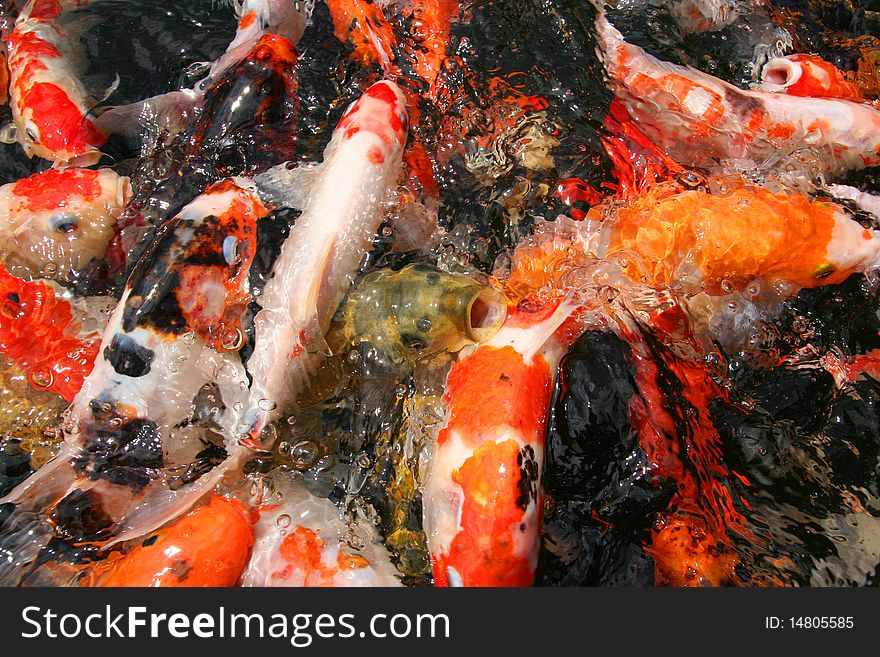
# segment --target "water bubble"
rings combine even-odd
[[[352,364],[356,364],[360,358],[360,353],[356,349],[352,349],[347,353],[347,358],[348,362]]]
[[[356,550],[362,550],[365,546],[365,542],[362,537],[356,534],[352,534],[348,539],[347,542],[350,547]]]
[[[45,389],[51,386],[54,381],[54,377],[52,371],[47,368],[40,368],[32,371],[29,378],[34,387],[41,389]]]
[[[359,468],[368,469],[372,464],[372,460],[369,455],[365,453],[362,453],[356,457],[355,463]]]
[[[320,448],[315,442],[308,440],[302,440],[293,445],[290,451],[289,456],[295,467],[299,469],[307,469],[316,463],[320,456]]]
[[[291,517],[287,514],[282,514],[277,518],[276,522],[277,526],[283,529],[289,527],[292,521]]]
[[[258,406],[260,410],[267,412],[274,410],[278,406],[275,402],[269,399],[263,398],[258,401]]]
[[[59,267],[57,263],[51,261],[44,264],[42,268],[41,273],[46,277],[51,277],[57,274]]]
[[[236,351],[242,347],[244,343],[244,335],[242,331],[234,326],[226,329],[221,333],[220,340],[222,348],[228,351]]]

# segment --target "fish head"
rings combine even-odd
[[[499,330],[506,316],[506,301],[500,292],[467,276],[449,273],[422,265],[410,265],[399,271],[382,270],[368,275],[352,293],[344,311],[346,333],[355,341],[369,343],[392,358],[416,361],[446,353],[455,353],[467,345],[488,340]]]
[[[6,238],[0,249],[0,256],[5,257],[13,270],[20,274],[63,278],[103,258],[108,245],[114,234],[114,225],[131,198],[132,192],[129,179],[109,169],[96,170],[77,168],[51,169],[0,188],[0,231]]]
[[[165,303],[167,308],[174,309],[164,321],[186,326],[213,348],[223,351],[236,351],[244,346],[244,334],[241,327],[241,318],[251,298],[248,292],[248,276],[256,250],[257,219],[268,215],[268,210],[251,190],[239,180],[228,179],[214,184],[201,196],[183,210],[169,226],[165,240],[144,264],[142,269],[136,268],[137,281],[130,280],[138,298],[144,298],[144,308],[153,303]],[[160,301],[166,297],[173,297],[174,303]]]
[[[47,82],[36,82],[28,87],[12,105],[12,112],[16,130],[14,136],[29,157],[39,157],[61,165],[89,166],[99,162],[101,155],[99,148],[106,140],[106,135],[98,130],[86,110],[75,102],[61,86]]]
[[[227,70],[204,90],[205,103],[199,119],[190,131],[189,137],[193,145],[199,148],[221,148],[235,143],[237,138],[245,138],[255,130],[275,129],[287,143],[293,145],[295,121],[298,112],[297,87],[295,76],[297,54],[293,43],[284,37],[276,34],[264,34],[241,61]],[[272,144],[273,149],[280,144]]]
[[[346,110],[338,125],[337,130],[343,140],[350,140],[370,135],[377,139],[378,143],[372,144],[368,159],[374,164],[380,165],[401,151],[407,138],[408,122],[405,97],[399,87],[391,81],[383,80],[372,85],[353,103]]]
[[[841,211],[836,215],[831,238],[820,262],[805,262],[814,283],[811,287],[827,284],[841,284],[851,273],[876,271],[880,266],[880,231],[866,229]]]

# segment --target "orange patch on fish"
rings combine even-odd
[[[516,441],[506,440],[502,442],[491,442],[478,447],[452,476],[453,481],[461,486],[463,497],[461,512],[461,529],[450,544],[447,552],[436,559],[434,571],[439,584],[448,584],[448,567],[454,567],[465,586],[525,586],[530,585],[534,575],[530,555],[518,553],[516,537],[527,530],[523,520],[528,500],[524,503],[520,484],[521,468],[518,462],[520,447]]]
[[[8,273],[4,265],[0,262],[0,351],[26,371],[31,387],[56,393],[71,402],[82,386],[84,379],[91,372],[100,344],[100,336],[95,334],[84,340],[76,337],[79,327],[67,302],[56,297],[54,290],[43,282],[27,282]]]
[[[734,571],[740,560],[726,543],[713,540],[711,535],[707,534],[699,519],[684,514],[673,518],[661,528],[652,530],[651,544],[644,549],[655,561],[655,585],[660,586],[674,586],[678,587],[734,585],[740,582]]]
[[[107,574],[97,580],[97,587],[230,587],[236,584],[247,563],[254,540],[253,530],[247,509],[240,502],[213,494],[209,504],[192,511],[173,523],[157,531],[120,559],[114,562]]]
[[[64,206],[73,195],[89,201],[101,195],[100,172],[95,170],[80,168],[69,168],[65,169],[52,169],[21,179],[14,184],[13,192],[25,199],[25,207],[32,211],[54,209]]]
[[[106,136],[100,133],[77,105],[71,101],[66,92],[55,84],[39,82],[32,85],[25,93],[19,104],[32,112],[31,119],[39,129],[40,143],[55,152],[66,152],[76,156],[104,143]]]
[[[448,440],[453,432],[458,433],[469,447],[479,446],[485,435],[495,436],[499,427],[508,426],[539,445],[543,445],[545,425],[553,383],[546,360],[540,355],[535,356],[531,364],[526,364],[522,355],[510,346],[500,348],[484,346],[476,350],[472,355],[457,362],[450,371],[444,397],[450,405],[448,424],[437,437],[439,446]]]

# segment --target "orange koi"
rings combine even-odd
[[[70,403],[81,388],[86,377],[91,371],[101,343],[97,334],[80,336],[80,327],[69,304],[56,296],[54,289],[42,281],[27,282],[8,273],[4,265],[0,262],[0,351],[24,369],[32,388],[54,392]]]
[[[651,190],[637,201],[617,210],[615,219],[607,225],[607,246],[602,257],[632,255],[625,268],[630,278],[653,285],[699,285],[710,294],[718,294],[727,285],[740,289],[756,278],[784,284],[793,292],[801,288],[840,283],[853,273],[867,271],[880,266],[880,233],[865,229],[838,205],[812,199],[797,193],[776,193],[754,185],[742,183],[714,195],[695,190],[676,190],[672,195],[664,185]]]
[[[151,534],[131,551],[107,565],[99,565],[90,580],[84,580],[80,585],[107,587],[230,587],[236,585],[248,561],[254,540],[253,529],[247,509],[241,502],[214,494],[206,505],[192,511],[173,523]]]
[[[660,346],[619,318],[618,330],[630,344],[639,393],[630,400],[630,420],[651,463],[652,476],[669,483],[675,490],[666,513],[654,524],[645,550],[655,560],[655,583],[659,586],[716,586],[740,583],[734,569],[741,563],[728,536],[729,529],[743,536],[750,536],[745,519],[736,508],[731,490],[723,483],[729,474],[721,459],[721,439],[707,410],[712,399],[724,398],[724,392],[713,382],[703,362],[673,358]],[[672,377],[682,399],[672,406],[660,389],[670,389],[661,379],[658,361],[665,365],[664,377]],[[659,325],[687,323],[677,305],[662,312],[681,316],[671,323],[670,318],[656,318],[651,322]]]

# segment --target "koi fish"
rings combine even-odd
[[[741,289],[758,277],[783,286],[791,293],[799,289],[839,283],[855,272],[863,272],[880,267],[880,233],[864,228],[838,205],[822,201],[814,201],[802,194],[775,192],[751,184],[739,183],[713,195],[697,190],[686,190],[667,195],[662,186],[650,190],[639,200],[617,210],[615,218],[606,226],[605,245],[596,249],[601,257],[617,256],[627,259],[625,269],[631,279],[654,285],[679,285],[720,295],[725,287]]]
[[[72,167],[62,170],[51,169],[0,187],[0,235],[3,239],[0,255],[12,272],[30,276],[47,275],[57,278],[67,278],[72,272],[84,269],[90,262],[102,260],[114,233],[113,226],[133,196],[129,179],[109,169],[94,170]]]
[[[250,298],[249,274],[256,255],[257,223],[269,214],[250,180],[230,179],[216,183],[161,227],[149,250],[138,260],[103,335],[98,359],[75,399],[63,425],[66,440],[59,455],[12,491],[3,501],[16,503],[16,511],[24,513],[35,508],[55,516],[53,532],[64,532],[66,499],[77,499],[77,508],[90,508],[92,531],[78,540],[100,540],[108,546],[142,535],[172,520],[210,489],[235,461],[234,455],[241,451],[234,439],[226,446],[231,456],[207,474],[196,466],[205,429],[186,430],[196,395],[209,382],[220,390],[215,423],[232,433],[219,408],[224,406],[231,417],[233,404],[240,403],[248,384],[238,352],[245,343],[240,321]],[[12,559],[26,564],[39,550],[43,536],[36,534],[26,550]],[[190,464],[183,474],[171,475],[169,468]],[[0,582],[13,574],[0,570]]]
[[[782,156],[796,158],[813,177],[880,164],[880,111],[868,105],[839,99],[798,97],[785,94],[741,90],[719,79],[691,68],[663,62],[625,40],[600,10],[596,23],[600,49],[599,54],[613,83],[616,96],[640,130],[677,161],[687,166],[711,167],[719,162],[748,167]]]
[[[27,282],[8,273],[4,265],[0,262],[0,351],[24,370],[31,387],[60,395],[68,402],[72,401],[81,388],[86,376],[91,372],[100,344],[98,334],[81,335],[81,328],[69,304],[56,296],[54,289],[42,281]]]
[[[241,502],[214,494],[206,505],[191,511],[180,519],[150,535],[128,553],[108,565],[100,564],[90,576],[78,582],[80,586],[121,587],[230,587],[236,585],[248,562],[254,541],[254,532],[248,510]]]
[[[449,415],[434,445],[430,470],[423,493],[424,523],[433,564],[435,586],[529,586],[534,578],[540,543],[540,528],[543,511],[540,483],[544,460],[545,430],[558,366],[568,346],[580,333],[565,325],[580,305],[567,298],[545,301],[524,299],[511,311],[498,334],[455,362],[449,373],[444,397]]]
[[[244,0],[240,7],[240,16],[235,36],[222,56],[210,64],[207,75],[191,88],[174,91],[103,111],[96,120],[97,127],[105,133],[141,137],[147,132],[146,149],[164,133],[176,135],[192,128],[195,135],[207,139],[226,135],[202,134],[205,130],[235,132],[243,119],[260,122],[266,112],[274,113],[281,112],[284,106],[274,108],[265,104],[265,96],[276,92],[277,79],[285,79],[284,85],[295,85],[292,76],[280,75],[269,85],[265,84],[266,77],[287,67],[292,67],[296,60],[295,48],[303,34],[311,13],[311,3],[280,0]],[[236,107],[240,115],[228,117],[229,107],[225,107],[218,117],[211,114],[218,106],[206,106],[212,97],[222,96],[225,102],[233,92],[242,97]],[[253,79],[250,88],[246,82],[253,78],[253,70],[267,67],[272,70],[257,72],[263,79]],[[233,119],[229,124],[223,125],[223,118]],[[249,117],[247,110],[253,110]]]
[[[260,504],[254,508],[256,538],[251,558],[242,577],[242,586],[337,587],[401,586],[386,550],[377,543],[373,528],[362,523],[356,523],[352,530],[347,530],[342,512],[329,499],[316,497],[294,482],[280,485],[281,502]]]
[[[838,68],[814,55],[796,54],[770,60],[763,68],[759,90],[769,92],[779,92],[791,95],[824,98],[837,98],[861,102],[865,102],[857,87],[846,79],[844,75]]]
[[[506,299],[493,287],[482,285],[469,276],[452,274],[421,265],[410,265],[398,271],[381,270],[368,275],[350,292],[326,340],[335,353],[341,350],[342,345],[365,341],[396,362],[430,359],[444,353],[455,353],[468,344],[479,343],[491,337],[500,327],[506,315]]]
[[[371,86],[343,115],[324,154],[324,161],[317,170],[306,170],[305,175],[313,177],[304,209],[289,234],[273,267],[273,273],[258,301],[261,308],[255,318],[254,351],[247,364],[253,382],[248,403],[241,418],[239,434],[254,446],[264,427],[292,402],[306,383],[313,361],[324,347],[324,337],[334,313],[351,283],[362,258],[367,252],[383,217],[382,202],[400,172],[401,152],[408,132],[404,96],[393,82],[381,81]],[[283,171],[275,184],[284,186]],[[302,171],[293,171],[292,176],[303,175]]]
[[[728,529],[750,538],[745,519],[735,505],[733,495],[725,480],[729,471],[721,461],[721,440],[709,414],[710,401],[724,398],[723,390],[715,384],[703,362],[673,358],[656,338],[636,328],[625,316],[616,315],[615,328],[630,345],[639,393],[630,400],[630,420],[652,468],[652,478],[667,482],[674,491],[666,511],[653,526],[644,550],[655,560],[655,584],[659,586],[721,586],[741,583],[735,571],[741,562],[728,535]],[[660,325],[686,323],[679,306],[674,305],[655,313],[652,323]],[[671,405],[664,390],[680,390],[680,398]],[[662,314],[675,315],[675,321],[655,317]],[[748,485],[748,481],[740,475],[739,480]]]
[[[105,143],[107,135],[96,127],[91,114],[97,100],[90,96],[80,79],[83,66],[79,63],[80,55],[72,50],[71,39],[58,20],[67,9],[80,7],[89,0],[30,0],[20,13],[7,40],[10,85],[9,89],[13,123],[4,133],[4,141],[19,141],[29,157],[37,156],[52,161],[56,167],[75,165],[87,166],[97,163],[101,156],[99,149]]]

